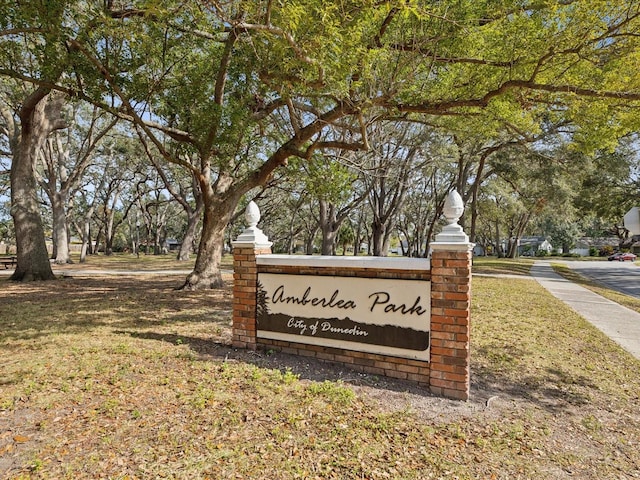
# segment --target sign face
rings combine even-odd
[[[629,230],[631,235],[635,235],[640,234],[640,207],[633,207],[625,214],[623,220],[625,229]]]
[[[257,319],[257,337],[331,347],[429,361],[430,327],[430,282],[422,280],[375,279],[348,277],[296,275],[262,273],[258,275]]]

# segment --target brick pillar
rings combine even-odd
[[[431,265],[431,340],[430,391],[436,395],[468,401],[470,393],[470,312],[471,282],[471,250],[442,250],[434,248],[432,252]]]
[[[257,283],[257,273],[256,256],[262,254],[270,254],[272,249],[268,246],[261,246],[241,244],[235,241],[233,250],[234,260],[233,312],[232,341],[233,346],[240,348],[256,349],[256,305]]]
[[[256,256],[263,254],[270,254],[272,244],[260,229],[256,226],[260,219],[260,212],[257,205],[252,200],[246,208],[245,218],[249,226],[241,234],[236,241],[232,242],[234,259],[233,315],[232,334],[232,343],[234,347],[256,350],[256,317],[257,273]]]
[[[463,200],[456,191],[450,191],[445,201],[443,211],[447,224],[430,245],[431,251],[431,339],[430,390],[436,395],[468,401],[470,393],[470,312],[472,252],[474,245],[457,222],[464,211]]]

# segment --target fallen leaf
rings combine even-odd
[[[14,442],[19,443],[25,443],[30,440],[29,439],[28,437],[21,435],[15,435],[13,438]]]
[[[0,456],[1,456],[12,451],[14,447],[13,444],[8,444],[1,448],[0,449]]]

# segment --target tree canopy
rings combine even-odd
[[[134,124],[139,136],[164,160],[183,167],[197,179],[203,199],[204,222],[197,264],[184,287],[193,288],[220,285],[219,261],[225,229],[242,195],[264,184],[293,156],[308,162],[319,151],[368,149],[370,124],[381,118],[452,128],[471,122],[488,138],[507,131],[524,137],[538,134],[545,124],[570,123],[570,134],[586,151],[615,146],[619,137],[639,129],[640,83],[637,67],[640,56],[640,2],[587,0],[545,1],[352,1],[326,2],[317,0],[263,1],[157,1],[99,2],[53,0],[6,4],[0,7],[0,77],[17,85],[12,91],[57,92],[92,104]],[[15,112],[24,107],[28,95],[7,95]]]

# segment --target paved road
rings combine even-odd
[[[568,261],[566,263],[569,267],[577,272],[598,282],[612,289],[620,292],[640,299],[640,267],[632,262],[602,261]]]

